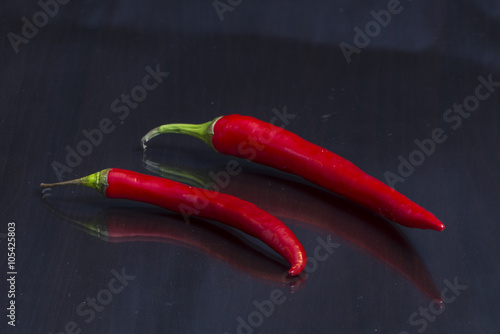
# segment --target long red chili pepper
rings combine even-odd
[[[166,124],[153,129],[142,138],[142,143],[144,148],[147,141],[160,134],[167,133],[179,133],[191,135],[203,140],[217,151],[221,153],[243,158],[287,172],[295,174],[361,205],[381,215],[390,220],[405,226],[410,227],[442,231],[445,226],[434,215],[384,183],[366,173],[349,161],[324,148],[307,141],[295,134],[282,128],[249,116],[235,115],[221,116],[204,124]]]
[[[205,204],[195,215],[204,218],[218,221],[242,231],[261,240],[286,259],[290,264],[289,275],[294,276],[299,275],[306,265],[306,258],[304,248],[289,228],[284,225],[280,220],[250,203],[233,196],[207,190],[203,190]],[[88,186],[95,189],[108,198],[128,199],[147,203],[159,206],[175,212],[181,212],[182,205],[199,207],[200,193],[199,189],[171,180],[120,169],[113,168],[103,170],[79,179],[50,184],[41,183],[41,187],[45,188],[72,184]]]

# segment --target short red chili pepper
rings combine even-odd
[[[172,180],[121,169],[112,168],[101,171],[79,179],[50,184],[41,183],[41,187],[45,188],[66,185],[84,185],[95,189],[108,198],[126,199],[143,202],[159,206],[169,210],[182,213],[182,206],[199,207],[200,193],[206,196],[203,200],[205,204],[195,215],[204,218],[218,221],[242,231],[261,240],[286,259],[290,264],[289,275],[294,276],[299,275],[305,267],[306,259],[304,248],[289,228],[278,219],[253,204],[232,196],[212,191],[198,189]]]
[[[444,225],[434,215],[384,183],[366,173],[352,163],[330,151],[312,143],[287,130],[252,117],[233,114],[220,117],[204,124],[168,124],[160,126],[152,130],[141,139],[144,148],[147,141],[160,134],[167,133],[179,133],[191,135],[203,140],[217,151],[221,153],[243,158],[287,172],[293,173],[365,207],[392,221],[408,227],[427,229],[444,230]]]

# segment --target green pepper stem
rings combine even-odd
[[[111,169],[105,169],[100,171],[84,177],[77,179],[65,181],[54,183],[42,183],[39,185],[43,188],[47,188],[60,186],[73,185],[81,185],[85,186],[90,187],[96,190],[104,196],[105,196],[105,192],[107,185],[107,175]]]
[[[173,133],[186,134],[202,140],[208,145],[213,148],[212,141],[213,132],[213,128],[216,122],[220,117],[208,122],[200,124],[195,124],[175,123],[162,125],[153,129],[146,134],[141,140],[142,146],[144,150],[146,147],[146,143],[153,138],[161,134],[169,133]]]

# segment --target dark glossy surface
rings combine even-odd
[[[36,1],[4,1],[0,6],[0,30],[4,40],[0,51],[1,151],[0,234],[2,333],[498,333],[499,255],[498,192],[500,90],[500,11],[495,1],[454,2],[404,1],[393,8],[387,0],[355,5],[348,1],[272,2],[235,1],[221,20],[211,1],[161,2],[111,1],[84,1],[49,7],[45,16]],[[172,177],[165,169],[178,168],[196,177],[195,182],[213,182],[213,175],[222,176],[231,157],[217,154],[196,139],[174,135],[155,138],[143,153],[139,139],[154,126],[171,122],[200,123],[228,113],[248,114],[268,122],[286,111],[284,127],[347,158],[372,175],[387,182],[387,172],[401,175],[394,187],[435,214],[447,226],[443,232],[409,229],[392,224],[297,178],[241,160],[236,160],[242,171],[223,183],[222,190],[253,202],[281,218],[299,237],[310,257],[306,277],[283,281],[287,266],[280,257],[255,240],[219,224],[195,219],[187,225],[181,216],[148,205],[107,199],[88,188],[54,188],[42,194],[39,183],[84,176],[110,166]],[[15,222],[15,297],[9,298],[7,242],[8,222]],[[355,29],[369,24],[371,40],[358,39],[359,49],[348,62],[340,47],[342,42],[354,45]],[[15,327],[7,325],[6,307],[15,300]],[[471,104],[461,114],[447,111],[465,102]],[[26,39],[14,49],[11,33]],[[443,295],[445,305],[440,310],[432,300]],[[89,233],[102,228],[115,238]],[[400,166],[402,159],[414,161],[417,167]],[[393,12],[390,20],[381,13],[388,5]],[[34,14],[40,28],[29,30]],[[378,25],[371,11],[381,14]],[[483,79],[495,82],[485,89]],[[82,156],[67,155],[74,150]]]

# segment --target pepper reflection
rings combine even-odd
[[[289,176],[277,177],[261,174],[252,169],[246,167],[243,173],[241,165],[239,172],[228,173],[228,167],[231,161],[227,165],[219,169],[201,170],[172,168],[147,159],[145,153],[143,159],[145,168],[161,176],[199,187],[204,187],[239,197],[254,204],[275,216],[288,219],[290,223],[306,229],[338,236],[347,242],[346,244],[368,256],[385,264],[414,284],[430,298],[441,302],[441,296],[425,264],[411,244],[393,224],[358,205],[320,188],[299,182],[291,181]],[[230,168],[235,171],[234,163]]]
[[[190,223],[186,224],[179,215],[174,213],[156,212],[148,208],[132,207],[109,207],[90,217],[75,217],[55,208],[44,197],[44,202],[53,212],[71,222],[72,226],[84,231],[89,234],[107,242],[154,242],[170,244],[190,249],[228,266],[234,268],[248,276],[267,284],[278,285],[288,285],[292,292],[297,290],[301,283],[305,281],[304,275],[293,277],[288,276],[287,267],[280,262],[276,261],[264,250],[259,250],[257,246],[251,247],[239,238],[226,230],[202,219],[190,219]]]

